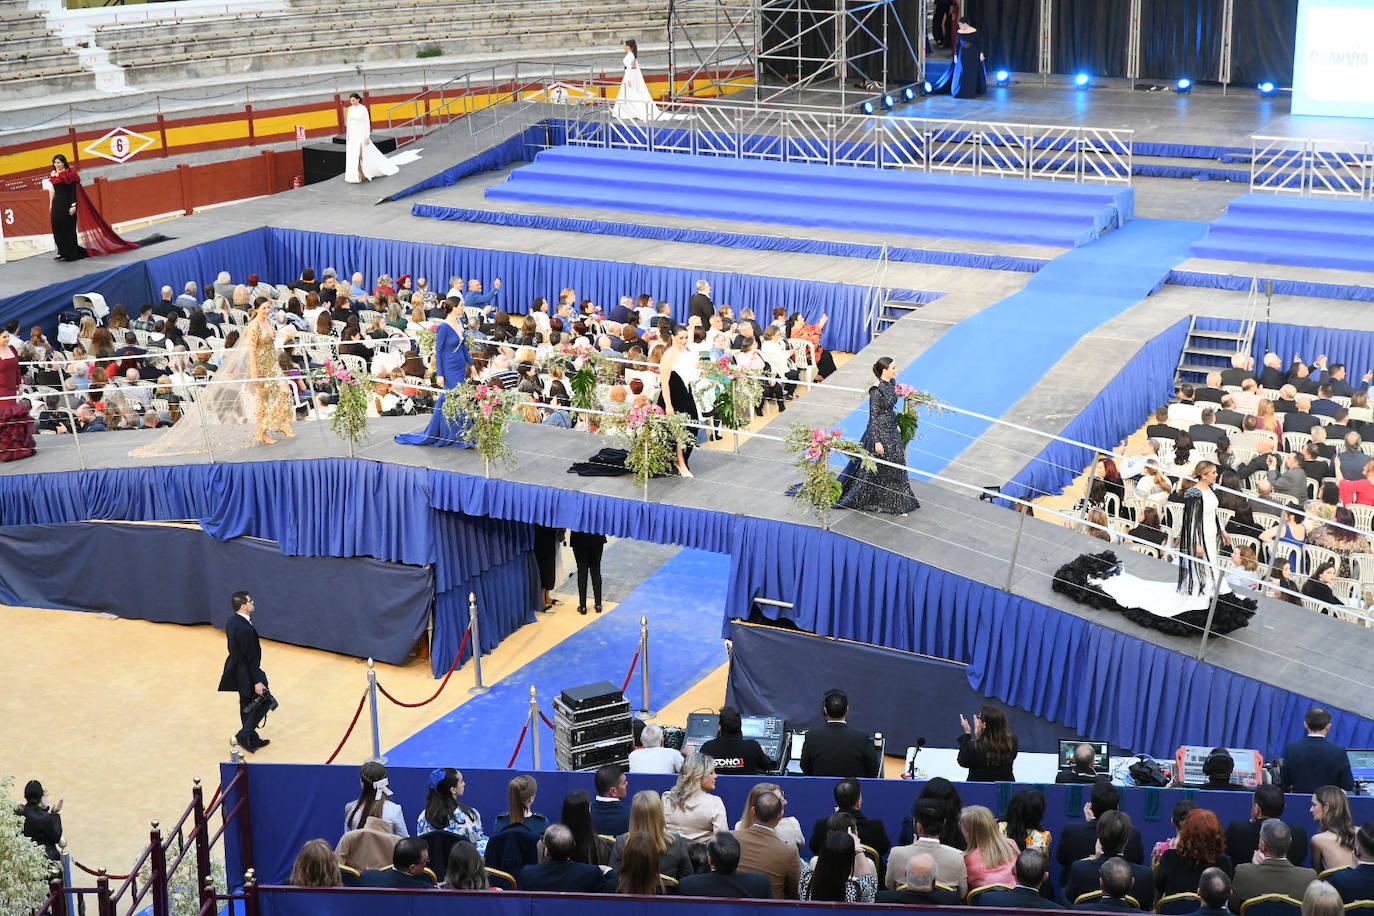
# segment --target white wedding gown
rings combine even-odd
[[[396,174],[399,170],[370,140],[370,122],[366,105],[349,105],[346,118],[346,166],[344,176],[346,182],[359,183],[365,179],[384,177]]]
[[[663,114],[652,98],[635,57],[632,53],[626,52],[624,59],[625,70],[612,113],[618,119],[647,120],[657,120],[662,118]]]

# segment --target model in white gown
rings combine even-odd
[[[637,61],[637,43],[632,39],[625,42],[624,74],[613,109],[613,116],[618,119],[649,120],[659,120],[664,116],[650,94]]]
[[[396,174],[399,169],[370,141],[370,121],[368,111],[360,96],[355,93],[349,97],[346,119],[346,166],[344,176],[346,182],[355,183]]]

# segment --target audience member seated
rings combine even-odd
[[[417,817],[416,836],[422,836],[433,831],[442,831],[462,837],[479,846],[486,842],[479,811],[459,801],[466,788],[462,773],[453,768],[439,768],[432,771],[424,811]]]
[[[16,814],[23,819],[22,834],[35,844],[43,848],[48,858],[54,861],[60,861],[59,843],[62,839],[63,829],[60,815],[63,805],[62,798],[52,805],[48,802],[44,788],[38,780],[30,780],[24,787],[24,805],[16,807]]]
[[[742,718],[738,710],[730,705],[720,708],[717,736],[700,746],[700,752],[712,758],[717,772],[727,774],[754,775],[771,770],[774,766],[756,740],[744,738],[742,734]]]
[[[1245,354],[1237,353],[1231,357],[1231,367],[1222,371],[1220,377],[1222,384],[1226,386],[1241,386],[1247,381],[1256,381],[1253,358]]]
[[[1096,750],[1092,744],[1083,743],[1076,746],[1069,769],[1061,770],[1056,777],[1056,784],[1093,784],[1105,778],[1095,770]],[[1132,534],[1141,529],[1158,530],[1159,521],[1157,512],[1148,508],[1142,515],[1142,525],[1133,530]]]
[[[1337,577],[1336,563],[1328,561],[1318,566],[1303,584],[1301,591],[1303,596],[1329,606],[1338,607],[1344,604],[1332,589],[1331,584]],[[1323,606],[1322,613],[1327,614],[1328,610]]]
[[[874,849],[880,857],[885,856],[891,848],[891,843],[881,818],[868,818],[862,811],[863,802],[861,786],[857,779],[842,779],[835,784],[833,791],[836,813],[844,813],[852,817],[861,843]],[[829,821],[829,817],[815,821],[809,840],[810,849],[816,854],[823,845]]]
[[[1217,791],[1231,791],[1243,789],[1241,785],[1231,780],[1235,769],[1235,761],[1228,749],[1221,747],[1212,748],[1204,762],[1202,770],[1207,779],[1202,788]],[[1183,891],[1170,891],[1174,893]],[[1218,824],[1218,833],[1220,828]]]
[[[787,801],[782,790],[777,784],[764,782],[755,784],[751,790],[741,817],[735,824],[735,831],[745,830],[754,824],[756,802],[763,793],[771,793],[777,796],[785,812]],[[800,850],[807,842],[797,818],[792,816],[783,816],[773,828],[773,832],[781,839]]]
[[[577,789],[566,794],[562,806],[560,822],[567,826],[573,835],[574,847],[573,860],[594,865],[608,865],[610,850],[615,841],[600,839],[593,825],[591,810],[591,798],[585,790]]]
[[[475,845],[465,839],[459,839],[450,849],[446,863],[444,879],[440,886],[445,889],[456,890],[490,890],[491,888],[482,856]]]
[[[417,837],[409,837],[399,841],[394,848],[390,867],[363,871],[359,883],[360,887],[397,888],[416,888],[429,889],[435,887],[435,883],[427,868],[429,860],[429,851],[425,841]]]
[[[614,870],[575,861],[573,835],[566,825],[555,823],[547,826],[542,839],[542,850],[539,863],[522,867],[516,874],[517,887],[524,891],[562,891],[592,893],[609,893],[617,890],[618,876]]]
[[[919,905],[959,905],[962,899],[955,890],[937,886],[935,860],[928,854],[922,852],[907,858],[903,873],[898,876],[901,883],[898,889],[884,889],[877,892],[874,902],[883,903]]]
[[[1045,796],[1036,788],[1025,788],[1015,793],[1008,803],[1004,819],[998,822],[999,829],[1020,849],[1033,848],[1048,856],[1052,846],[1052,833],[1042,828],[1042,823],[1046,808]]]
[[[803,870],[800,881],[799,894],[801,900],[853,902],[873,902],[878,888],[878,880],[875,865],[861,847],[861,841],[849,815],[838,812],[832,816],[838,822],[850,822],[846,829],[831,829],[826,835],[824,843],[808,868]]]
[[[359,773],[361,788],[358,798],[347,803],[344,808],[344,831],[359,829],[368,817],[378,817],[390,824],[392,833],[405,838],[409,833],[401,806],[390,800],[392,794],[388,786],[387,771],[384,765],[376,761],[370,761],[362,766]]]
[[[639,774],[675,774],[681,771],[684,761],[683,755],[677,749],[662,747],[663,733],[661,726],[650,724],[645,726],[640,738],[641,747],[631,751],[628,760],[630,773]]]
[[[538,838],[549,823],[546,817],[533,811],[538,786],[536,781],[531,775],[521,774],[510,781],[508,789],[508,810],[496,816],[496,830],[503,830],[509,825],[522,824]]]
[[[1167,475],[1158,467],[1152,465],[1145,468],[1135,485],[1134,492],[1137,497],[1159,506],[1163,505],[1173,491],[1173,483]]]
[[[1260,590],[1263,586],[1263,577],[1255,550],[1248,546],[1233,549],[1229,558],[1231,566],[1226,575],[1226,582],[1232,590],[1243,594],[1247,592]],[[1224,789],[1239,788],[1235,786],[1209,786],[1207,788],[1220,788]]]
[[[1013,764],[1018,752],[1018,742],[1008,723],[1002,708],[986,703],[974,718],[972,726],[961,713],[959,720],[964,733],[958,737],[958,765],[968,769],[968,782],[1014,782]]]
[[[1231,891],[1231,878],[1219,868],[1213,868],[1203,871],[1197,889],[1202,905],[1190,916],[1234,916],[1228,908]]]
[[[1357,479],[1351,478],[1345,478],[1339,482],[1339,489],[1341,501],[1347,505],[1374,505],[1374,460],[1370,460],[1365,463],[1362,472],[1363,476]]]
[[[1224,529],[1227,534],[1244,536],[1258,539],[1263,534],[1263,528],[1255,521],[1252,507],[1248,501],[1242,501],[1234,511],[1231,520],[1227,522]]]
[[[1160,547],[1165,547],[1169,537],[1168,532],[1163,529],[1158,510],[1153,505],[1143,509],[1140,516],[1139,523],[1128,532],[1129,537],[1152,543]],[[1092,782],[1096,779],[1068,780],[1079,782]],[[1142,482],[1148,478],[1142,477]],[[1066,773],[1060,773],[1061,778]],[[1057,776],[1056,782],[1061,781]]]
[[[1067,870],[1065,897],[1070,903],[1076,902],[1078,898],[1099,888],[1099,871],[1102,863],[1110,858],[1124,855],[1132,839],[1138,840],[1139,835],[1126,813],[1114,808],[1097,817],[1093,824],[1096,828],[1096,855],[1073,861]],[[1154,876],[1148,866],[1131,863],[1135,879],[1130,893],[1144,909],[1151,909],[1154,898]],[[1168,850],[1161,859],[1161,865],[1167,856],[1177,850]],[[1062,861],[1064,844],[1061,840],[1060,856]],[[1067,827],[1064,834],[1067,840],[1068,832]]]
[[[995,888],[983,891],[971,899],[971,903],[985,907],[1060,910],[1066,909],[1063,905],[1042,895],[1041,888],[1048,879],[1049,858],[1034,849],[1023,850],[1016,858],[1013,869],[1014,881],[1007,889]]]
[[[1201,412],[1200,423],[1189,426],[1188,433],[1195,443],[1209,443],[1216,444],[1226,438],[1226,432],[1215,425],[1215,411],[1211,408],[1204,408]]]
[[[643,790],[636,793],[631,804],[627,831],[618,835],[608,857],[608,863],[613,870],[618,868],[630,835],[637,834],[647,836],[657,851],[659,859],[659,873],[678,879],[693,873],[687,844],[682,837],[669,831],[665,822],[663,801],[659,794],[652,790]]]
[[[1314,792],[1311,808],[1313,818],[1322,830],[1311,838],[1312,867],[1319,874],[1326,869],[1351,867],[1356,864],[1356,831],[1353,825],[1348,798],[1343,790],[1334,786],[1319,786]]]
[[[668,829],[679,835],[689,843],[703,842],[719,831],[729,829],[724,804],[718,796],[710,794],[717,784],[714,764],[710,757],[700,753],[694,753],[684,763],[675,786],[663,796],[664,813]]]
[[[1154,894],[1159,898],[1173,894],[1189,892],[1196,888],[1203,871],[1216,866],[1230,875],[1234,868],[1232,861],[1223,851],[1225,846],[1224,835],[1215,813],[1206,809],[1196,808],[1187,814],[1180,828],[1176,846],[1165,851],[1154,874]]]
[[[1340,562],[1337,575],[1349,577],[1351,573],[1349,559],[1351,553],[1369,553],[1374,552],[1369,536],[1362,534],[1356,529],[1357,523],[1353,512],[1345,506],[1337,506],[1334,511],[1332,522],[1317,527],[1315,531],[1310,532],[1305,543],[1333,551],[1339,556]]]
[[[801,864],[796,846],[779,835],[776,829],[783,816],[783,804],[780,796],[772,792],[764,791],[752,796],[750,825],[735,830],[733,835],[740,847],[739,869],[766,875],[771,887],[771,896],[778,899],[798,899],[801,874]]]
[[[993,884],[1011,885],[1014,880],[1014,867],[1018,851],[1017,845],[1005,836],[999,829],[991,811],[983,806],[976,805],[964,808],[960,816],[960,827],[968,846],[964,855],[968,882],[971,889]]]
[[[1215,422],[1219,425],[1233,427],[1237,429],[1243,429],[1245,424],[1245,415],[1235,409],[1236,403],[1233,395],[1227,394],[1221,398],[1220,407],[1216,412]]]
[[[343,886],[338,857],[328,841],[323,839],[313,839],[304,845],[297,856],[286,884],[298,887],[338,887]]]
[[[360,828],[350,830],[343,834],[335,850],[341,864],[361,872],[386,868],[393,860],[395,848],[403,838],[392,831],[390,823],[380,817],[368,816]]]
[[[1342,916],[1345,911],[1339,894],[1332,885],[1324,881],[1318,880],[1309,885],[1302,899],[1301,916]]]
[[[625,800],[629,791],[625,772],[619,765],[611,764],[599,768],[595,775],[595,786],[596,796],[591,804],[591,817],[596,832],[601,835],[615,837],[628,831],[629,819],[629,806]]]
[[[1345,904],[1361,901],[1374,900],[1374,822],[1365,822],[1357,832],[1356,843],[1356,866],[1331,873],[1325,880],[1337,890]]]
[[[652,839],[648,834],[632,832],[627,839],[617,872],[618,877],[616,889],[619,894],[654,895],[664,893],[664,888],[659,867],[659,854]]]
[[[1292,843],[1292,835],[1287,825],[1277,818],[1268,818],[1260,824],[1258,847],[1252,861],[1238,864],[1235,872],[1231,896],[1231,907],[1236,913],[1247,900],[1267,894],[1284,894],[1301,900],[1309,883],[1316,879],[1316,872],[1312,869],[1296,865],[1288,858]]]
[[[1120,791],[1105,779],[1094,784],[1090,791],[1090,799],[1084,806],[1084,821],[1065,824],[1056,852],[1057,859],[1061,866],[1061,884],[1067,884],[1070,867],[1076,862],[1094,855],[1097,845],[1097,821],[1106,812],[1119,809]],[[1130,827],[1123,855],[1129,861],[1138,865],[1143,861],[1144,851],[1138,828]]]
[[[1220,371],[1214,371],[1206,373],[1204,385],[1194,389],[1193,399],[1195,403],[1219,403],[1226,393],[1223,389]]]
[[[722,831],[716,833],[706,845],[710,872],[690,875],[681,879],[677,892],[684,896],[772,899],[770,879],[765,874],[739,870],[741,847],[739,841],[730,833]]]
[[[1099,884],[1102,896],[1073,905],[1072,909],[1102,912],[1142,912],[1130,896],[1135,877],[1132,866],[1120,857],[1113,857],[1102,863],[1099,872]]]
[[[936,869],[935,881],[955,889],[961,898],[968,892],[969,884],[963,850],[944,843],[940,837],[945,824],[944,806],[936,798],[918,798],[914,807],[914,837],[911,843],[894,847],[890,853],[884,884],[889,889],[895,888],[906,867],[906,862],[913,856],[928,855],[934,860]]]
[[[1183,430],[1169,423],[1169,406],[1164,406],[1157,408],[1153,416],[1153,422],[1146,427],[1146,437],[1153,439],[1158,438],[1172,441]]]
[[[849,726],[846,720],[849,708],[847,695],[843,691],[832,689],[825,694],[821,709],[826,722],[822,727],[809,729],[806,734],[800,762],[802,772],[807,775],[852,778],[881,776],[881,761],[870,735]]]
[[[1225,836],[1225,843],[1228,854],[1237,866],[1257,860],[1256,855],[1259,845],[1261,827],[1268,820],[1281,818],[1285,808],[1286,800],[1282,788],[1274,784],[1262,784],[1255,789],[1251,812],[1249,821],[1235,821],[1228,825]],[[1307,832],[1303,826],[1284,821],[1290,840],[1286,855],[1293,865],[1300,865],[1306,860],[1308,848]]]

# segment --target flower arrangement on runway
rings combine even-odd
[[[450,423],[457,424],[466,419],[467,425],[463,436],[486,461],[488,474],[492,463],[513,464],[516,455],[506,442],[506,435],[513,420],[516,405],[526,400],[528,396],[514,390],[503,390],[497,385],[484,384],[462,385],[448,390],[441,410]]]
[[[691,434],[682,415],[674,414],[670,415],[656,405],[639,405],[622,412],[601,417],[601,431],[610,437],[624,443],[627,454],[625,465],[632,473],[637,483],[644,488],[650,478],[666,474],[676,466],[676,452],[688,444]]]
[[[878,466],[866,448],[857,441],[845,438],[839,429],[813,429],[799,423],[793,423],[784,440],[785,449],[794,455],[794,465],[803,471],[803,481],[788,492],[804,507],[815,514],[823,528],[829,529],[829,514],[842,494],[842,487],[837,474],[830,464],[831,453],[838,451],[860,459],[865,470],[873,471]]]
[[[702,368],[702,378],[715,386],[715,397],[710,411],[720,425],[733,430],[745,428],[752,418],[756,407],[762,400],[763,392],[762,383],[732,364],[728,356],[711,362]]]
[[[902,406],[896,415],[896,420],[901,436],[903,446],[909,445],[918,435],[918,411],[923,410],[942,414],[943,408],[935,396],[926,391],[917,389],[897,381],[895,389],[897,396],[902,399]]]
[[[344,364],[328,360],[316,378],[333,381],[339,395],[330,423],[333,432],[353,446],[367,437],[368,400],[373,384],[373,378],[367,373],[354,374]]]

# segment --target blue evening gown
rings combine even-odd
[[[444,378],[446,388],[452,388],[463,383],[472,364],[464,335],[455,331],[447,322],[441,322],[436,332],[435,349],[438,376]],[[464,440],[463,436],[469,424],[461,417],[457,423],[450,423],[443,414],[442,407],[446,395],[441,395],[437,400],[429,424],[422,432],[402,434],[394,436],[396,443],[442,447],[471,448],[472,444]]]

